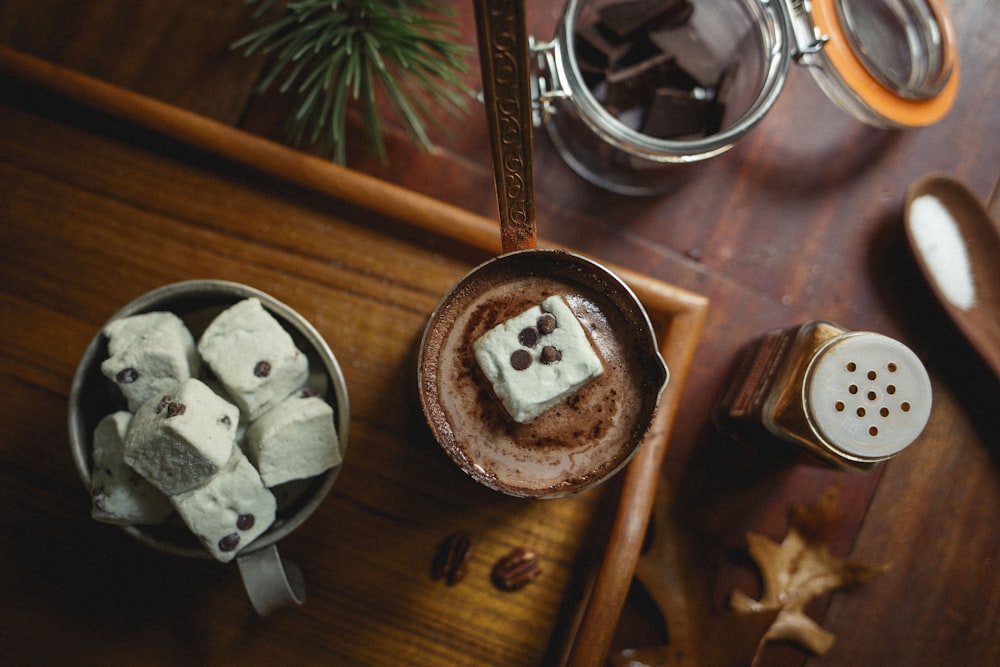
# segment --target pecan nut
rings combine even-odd
[[[444,579],[448,586],[455,585],[467,575],[474,548],[470,535],[465,530],[459,530],[445,538],[438,547],[432,562],[431,574],[433,581]]]
[[[522,588],[539,576],[543,572],[538,556],[533,552],[517,546],[497,561],[492,570],[492,581],[500,589],[510,591]]]

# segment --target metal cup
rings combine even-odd
[[[309,385],[332,405],[342,456],[347,446],[349,423],[349,400],[345,381],[337,360],[322,337],[308,321],[292,309],[264,292],[242,284],[215,280],[193,280],[167,285],[142,295],[115,313],[109,321],[145,312],[170,311],[181,317],[196,338],[215,315],[237,302],[255,296],[289,333],[310,361]],[[261,616],[285,604],[301,604],[305,598],[305,584],[301,571],[295,563],[281,560],[276,544],[297,528],[317,509],[332,487],[342,467],[338,465],[320,476],[278,487],[279,507],[275,522],[267,531],[242,550],[235,559],[252,605]],[[89,344],[76,370],[70,391],[68,423],[71,452],[84,486],[89,490],[91,482],[93,433],[96,425],[104,416],[122,408],[122,399],[117,390],[101,373],[100,364],[107,356],[107,340],[103,333],[98,333]],[[210,558],[209,554],[185,527],[169,523],[156,526],[123,526],[123,530],[142,543],[165,552],[187,557]]]

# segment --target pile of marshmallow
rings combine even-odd
[[[109,357],[101,363],[101,371],[120,388],[129,408],[105,416],[95,428],[93,443],[92,516],[100,521],[122,525],[149,525],[162,523],[175,512],[215,558],[226,563],[273,524],[277,509],[274,486],[316,476],[340,464],[341,456],[332,407],[321,397],[306,389],[310,363],[289,334],[256,298],[247,298],[219,313],[196,342],[182,319],[170,312],[153,312],[121,318],[106,325]]]

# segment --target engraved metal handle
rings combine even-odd
[[[498,204],[503,252],[536,248],[536,232],[533,191],[532,140],[532,104],[529,80],[529,60],[523,0],[474,0],[475,7],[484,97],[491,144],[494,175]]]

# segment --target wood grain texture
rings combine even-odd
[[[810,502],[830,483],[840,483],[845,522],[833,545],[836,553],[895,565],[866,589],[834,595],[809,610],[838,637],[831,654],[813,665],[948,664],[951,652],[965,665],[994,665],[1000,643],[999,580],[992,576],[1000,516],[1000,455],[996,435],[1000,388],[932,300],[904,244],[901,200],[907,183],[931,170],[959,175],[984,200],[997,189],[1000,127],[1000,54],[995,37],[1000,5],[976,0],[946,0],[955,27],[962,77],[956,105],[941,123],[915,131],[882,131],[865,127],[828,103],[806,70],[794,67],[778,101],[765,120],[728,154],[677,173],[672,193],[642,200],[609,195],[580,180],[563,164],[542,131],[535,134],[536,207],[540,237],[706,296],[713,303],[682,394],[662,472],[676,494],[674,513],[700,551],[704,567],[688,590],[715,594],[700,604],[722,601],[736,584],[752,592],[756,575],[738,558],[746,529],[781,539],[789,501]],[[912,448],[871,477],[772,464],[766,455],[737,449],[711,425],[709,414],[736,349],[764,331],[816,318],[828,318],[850,328],[878,331],[901,339],[923,358],[932,376],[936,402],[928,430]],[[240,629],[221,628],[224,648],[212,644],[198,623],[212,614],[196,603],[185,621],[154,623],[164,609],[114,615],[117,603],[136,605],[149,597],[131,587],[114,602],[91,602],[91,593],[140,576],[136,565],[114,577],[91,547],[91,527],[80,513],[72,523],[62,518],[81,511],[70,463],[55,457],[42,460],[16,442],[62,442],[62,425],[46,417],[63,408],[60,395],[78,348],[54,349],[21,330],[5,346],[4,376],[14,387],[4,408],[3,462],[12,479],[6,491],[19,505],[42,498],[38,514],[13,516],[4,527],[16,569],[4,569],[3,590],[19,591],[28,618],[44,618],[54,606],[109,619],[66,628],[66,642],[116,638],[124,648],[140,648],[150,636],[192,659],[240,646],[260,625],[246,618]],[[290,102],[278,94],[254,97],[251,87],[262,62],[233,57],[226,45],[244,32],[238,0],[214,3],[198,24],[186,18],[191,2],[150,0],[139,13],[130,3],[0,2],[0,42],[277,140]],[[122,266],[104,263],[101,274],[65,283],[86,265],[52,224],[50,198],[37,195],[29,213],[41,222],[4,235],[5,281],[27,270],[40,273],[32,282],[20,279],[0,303],[2,321],[26,317],[82,342],[123,296],[172,278],[159,261],[113,256]],[[360,141],[351,144],[349,163],[353,168],[483,217],[496,215],[485,120],[474,103],[465,122],[448,122],[449,133],[432,128],[437,150],[424,154],[397,129],[389,137],[390,160],[383,166],[365,155]],[[169,605],[213,582],[214,569],[206,568],[189,585],[178,577],[188,567],[155,558],[146,566],[154,576],[182,582],[150,592],[168,595]],[[614,646],[659,637],[656,618],[647,622],[641,597],[628,603]],[[528,32],[543,40],[552,36],[563,2],[528,2]],[[329,629],[311,612],[307,618],[274,620],[309,651]],[[88,239],[62,231],[101,261],[113,258],[102,246],[115,237],[95,223]],[[42,266],[63,265],[54,276],[28,262],[28,238],[37,233],[51,247]],[[471,3],[453,3],[465,43],[476,43]],[[799,665],[809,661],[799,650],[781,647],[768,653],[767,665]],[[82,586],[63,559],[68,553],[95,572],[93,585]],[[300,218],[263,219],[277,237],[297,234]],[[115,42],[107,36],[128,31],[164,37],[159,49],[136,39]],[[258,250],[242,268],[256,279],[271,261]],[[436,245],[445,259],[466,262],[461,243]],[[65,525],[61,540],[35,528],[47,519]],[[280,657],[268,640],[252,641],[264,661]],[[112,532],[108,543],[127,551],[138,548]],[[196,240],[208,232],[194,225],[181,236]],[[232,581],[220,585],[237,600],[243,593]],[[479,86],[474,56],[467,82]],[[195,254],[211,267],[216,255]],[[58,149],[60,134],[43,140]],[[116,186],[127,174],[105,176]],[[145,180],[144,168],[126,176]],[[3,203],[4,225],[13,204]],[[65,303],[60,311],[38,304]],[[168,241],[168,252],[186,253]],[[29,573],[15,582],[9,572]]]

